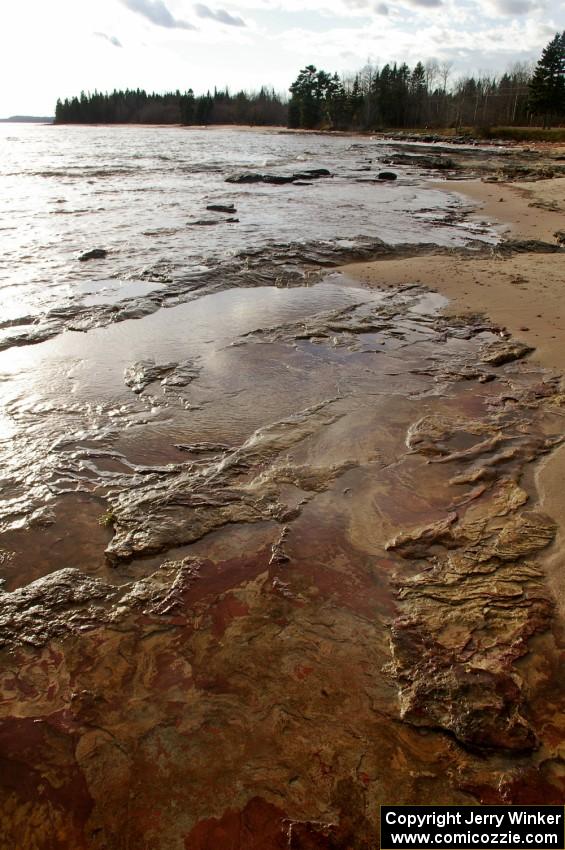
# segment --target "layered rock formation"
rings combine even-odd
[[[261,427],[236,447],[212,441],[182,444],[188,460],[133,476],[128,488],[116,483],[104,493],[111,536],[106,550],[114,569],[106,579],[66,567],[1,596],[0,848],[35,850],[158,850],[375,848],[380,803],[560,802],[563,796],[561,694],[555,614],[544,580],[543,555],[554,539],[555,523],[538,508],[530,469],[562,439],[563,396],[559,382],[529,364],[526,349],[483,321],[437,316],[427,294],[413,287],[365,304],[255,331],[237,340],[232,357],[252,354],[311,376],[312,387],[334,388],[325,398]],[[252,387],[257,404],[275,387]],[[190,374],[191,388],[207,376]]]

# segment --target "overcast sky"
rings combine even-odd
[[[555,32],[565,27],[565,16],[563,0],[279,0],[210,0],[215,5],[189,0],[0,0],[0,118],[14,113],[52,115],[57,97],[71,96],[85,90],[139,87],[154,90],[193,88],[197,93],[208,87],[255,88],[264,83],[284,91],[306,63],[331,71],[346,72],[358,69],[369,60],[378,65],[396,59],[413,64],[419,59],[453,62],[452,76],[479,71],[501,72],[516,61],[535,59]]]

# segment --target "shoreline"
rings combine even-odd
[[[367,285],[385,288],[418,283],[449,298],[448,311],[460,314],[485,313],[494,323],[507,328],[512,335],[535,347],[534,359],[544,367],[565,372],[565,310],[562,306],[563,269],[565,261],[563,253],[549,254],[526,253],[503,257],[450,255],[439,253],[405,259],[390,259],[348,264],[336,269]],[[476,219],[488,220],[506,236],[516,239],[536,239],[555,243],[554,233],[564,228],[565,199],[562,207],[557,200],[565,197],[565,178],[559,177],[533,183],[484,183],[479,180],[436,182],[430,184],[433,188],[462,195],[481,205],[471,216]],[[557,205],[558,210],[529,206],[533,204]]]
[[[565,510],[561,495],[565,392],[555,375],[560,337],[550,305],[536,309],[546,324],[542,367],[528,347],[500,333],[510,302],[539,303],[552,270],[556,304],[564,250],[553,256],[554,209],[564,184],[429,183],[420,173],[438,174],[437,158],[417,157],[415,188],[357,185],[359,147],[348,143],[335,171],[350,182],[346,194],[328,184],[285,232],[301,242],[245,241],[245,250],[193,268],[172,249],[165,262],[154,259],[178,241],[137,242],[136,230],[166,214],[154,194],[129,205],[135,212],[128,263],[110,249],[106,266],[79,267],[76,278],[127,268],[143,286],[134,300],[114,301],[109,279],[76,309],[52,310],[43,325],[25,325],[1,360],[6,413],[15,422],[4,471],[7,519],[17,518],[3,535],[0,750],[8,769],[0,780],[0,816],[7,846],[88,850],[112,846],[183,850],[375,849],[380,805],[561,804],[565,687],[560,670],[563,622],[553,600],[564,600],[562,550]],[[478,217],[506,215],[517,229],[504,247],[467,240],[470,206],[438,194],[440,189],[491,193]],[[539,175],[542,163],[467,151],[448,174]],[[172,198],[182,214],[204,206],[202,172],[196,171],[197,192]],[[248,189],[221,189],[213,178],[210,195],[246,209]],[[168,134],[152,133],[154,154],[190,147]],[[497,303],[499,325],[477,316],[478,293]],[[371,222],[372,238],[336,237],[349,213],[351,233]],[[266,162],[273,147],[314,148],[313,140],[287,145],[257,138]],[[428,242],[387,243],[383,224],[400,237],[429,238]],[[553,242],[521,244],[518,237],[531,219],[533,235]],[[123,192],[124,176],[120,166],[102,188]],[[180,224],[184,247],[192,234],[175,214],[159,224]],[[394,229],[387,202],[403,209],[402,225]],[[100,150],[94,149],[95,163],[80,177],[96,179]],[[410,214],[432,213],[422,231]],[[356,283],[355,273],[375,282],[375,292]],[[276,190],[259,196],[257,219]],[[279,197],[280,221],[293,211]],[[445,224],[454,238],[439,246]]]
[[[565,375],[565,307],[563,303],[563,287],[565,283],[565,257],[563,253],[549,254],[523,253],[505,257],[467,257],[439,254],[405,259],[379,260],[342,266],[337,270],[366,285],[386,288],[418,283],[448,298],[445,313],[465,316],[480,313],[502,328],[506,328],[513,337],[534,347],[529,360],[560,376]],[[433,188],[462,195],[477,205],[472,218],[490,220],[506,238],[533,239],[555,242],[555,232],[565,227],[565,178],[560,177],[529,183],[488,183],[477,180],[432,182]],[[535,491],[531,496],[558,524],[557,538],[544,558],[547,583],[555,600],[561,621],[555,625],[561,632],[565,615],[565,559],[562,553],[565,542],[565,498],[562,483],[565,478],[565,446],[561,446],[538,463],[533,476]]]

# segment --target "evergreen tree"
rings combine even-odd
[[[315,66],[310,65],[301,70],[296,80],[290,88],[293,104],[293,110],[298,110],[299,123],[295,126],[313,129],[318,126],[322,117],[322,110],[321,89],[317,70]]]
[[[361,121],[362,110],[364,98],[362,93],[358,74],[356,75],[348,100],[348,110],[352,121],[355,125],[359,125]]]
[[[179,100],[180,106],[181,118],[182,124],[189,125],[194,122],[195,108],[195,99],[193,90],[189,89],[185,95],[180,96]]]
[[[332,129],[344,129],[348,127],[350,123],[351,117],[347,95],[343,83],[335,72],[329,83],[327,95],[327,110]]]
[[[565,29],[561,34],[557,33],[544,49],[535,69],[530,85],[529,108],[534,115],[543,115],[543,126],[548,128],[551,116],[559,118],[565,116]]]

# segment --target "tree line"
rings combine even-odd
[[[197,96],[192,89],[161,94],[149,93],[139,89],[105,93],[95,92],[56,102],[55,123],[131,123],[205,125],[209,124],[286,125],[292,128],[348,130],[355,129],[470,127],[544,125],[565,123],[565,35],[565,31],[556,35],[544,49],[535,68],[520,62],[498,78],[487,74],[452,79],[452,63],[421,62],[411,68],[404,62],[387,64],[380,68],[369,64],[356,74],[339,76],[307,65],[290,87],[290,99],[264,87],[253,93],[242,91],[231,94],[227,88]]]
[[[55,112],[55,123],[75,124],[94,123],[112,124],[121,123],[205,125],[210,124],[261,125],[285,125],[287,118],[287,100],[273,90],[263,87],[258,92],[250,93],[243,91],[231,94],[228,89],[211,91],[197,97],[192,90],[169,92],[163,94],[149,93],[141,89],[120,91],[116,90],[110,93],[88,93],[82,92],[80,96],[57,101]]]
[[[486,127],[494,125],[522,126],[565,122],[565,32],[557,34],[544,49],[534,70],[524,63],[518,63],[498,78],[486,74],[463,77],[451,82],[452,64],[434,61],[418,62],[412,69],[405,63],[386,64],[382,69],[369,65],[353,76],[340,77],[310,65],[303,68],[290,88],[291,97],[288,109],[288,125],[297,128],[370,129],[440,127]]]

